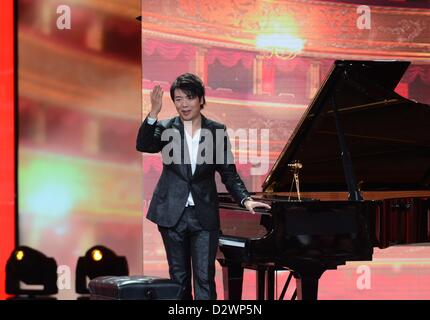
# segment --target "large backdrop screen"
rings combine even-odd
[[[236,134],[232,138],[238,171],[250,191],[261,191],[261,185],[285,145],[303,113],[322,84],[336,59],[370,60],[381,59],[395,59],[412,61],[411,66],[395,90],[403,96],[425,103],[430,103],[430,54],[430,11],[417,8],[407,8],[408,1],[385,1],[383,6],[377,6],[375,1],[307,1],[303,0],[271,1],[161,1],[142,0],[142,93],[143,101],[142,118],[146,117],[150,109],[149,91],[156,85],[161,85],[165,92],[160,119],[175,117],[176,111],[169,94],[169,88],[173,80],[182,73],[191,72],[200,76],[205,83],[207,105],[203,111],[204,116],[223,123]],[[335,271],[327,271],[320,279],[319,299],[424,299],[429,297],[430,274],[428,267],[430,260],[430,249],[424,245],[376,250],[372,261],[348,263]],[[166,259],[161,238],[155,225],[147,220],[143,222],[144,258],[144,273],[168,276]],[[145,215],[162,168],[161,154],[143,154],[143,189]],[[244,298],[254,299],[256,286],[255,271],[247,270],[244,277]],[[222,272],[218,264],[217,277],[218,297],[223,299]],[[278,295],[287,276],[287,272],[277,272]],[[218,192],[226,192],[218,179]],[[244,224],[236,228],[246,228]]]

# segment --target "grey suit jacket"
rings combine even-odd
[[[219,229],[220,225],[219,218],[218,195],[215,180],[215,172],[219,173],[228,191],[239,204],[250,195],[238,174],[233,159],[230,142],[226,133],[225,125],[208,119],[202,115],[201,130],[197,163],[194,174],[192,174],[186,140],[184,136],[184,125],[181,119],[177,117],[157,122],[150,126],[146,118],[140,127],[137,137],[136,148],[140,152],[155,153],[162,152],[163,162],[163,168],[161,176],[156,186],[147,214],[147,218],[162,227],[172,227],[176,225],[184,209],[190,191],[191,192],[196,208],[199,221],[204,229],[209,230]]]

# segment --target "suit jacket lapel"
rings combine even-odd
[[[184,126],[182,121],[180,117],[176,117],[172,125],[172,127],[176,128],[180,133],[181,137],[181,164],[179,164],[179,167],[182,174],[187,180],[190,180],[192,175],[191,164],[188,148],[187,142],[185,137]]]

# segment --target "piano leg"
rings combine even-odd
[[[275,268],[270,265],[259,265],[256,270],[256,300],[275,300]]]
[[[241,300],[242,296],[243,272],[243,268],[241,264],[242,263],[226,262],[225,260],[221,263],[223,274],[224,298],[226,300]]]
[[[274,300],[275,298],[275,284],[274,286],[275,280],[275,270],[273,267],[269,267],[267,270],[266,289],[266,294],[267,300]]]
[[[317,300],[318,292],[318,285],[319,277],[299,276],[295,276],[296,280],[297,296],[297,300]]]
[[[259,300],[263,300],[265,299],[266,279],[266,268],[263,266],[258,266],[256,272],[256,299]]]
[[[336,269],[337,265],[344,264],[345,263],[340,261],[329,263],[331,264],[321,263],[320,261],[313,259],[292,259],[286,264],[290,270],[293,270],[293,275],[296,280],[296,284],[297,300],[317,300],[318,294],[318,282],[320,278],[325,271],[329,269]]]
[[[318,282],[322,274],[328,269],[318,266],[314,266],[305,268],[297,269],[295,270],[301,270],[298,272],[294,270],[293,274],[296,280],[296,284],[297,300],[317,300],[318,294]]]

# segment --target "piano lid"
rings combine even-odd
[[[287,165],[296,161],[304,165],[299,174],[301,191],[349,191],[346,182],[333,109],[333,97],[338,111],[338,115],[345,138],[357,184],[360,190],[411,190],[430,189],[430,106],[409,100],[397,94],[394,90],[410,63],[398,61],[335,61],[333,68],[312,102],[305,112],[263,184],[263,191],[281,192],[290,190],[293,175]]]

